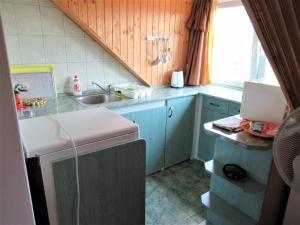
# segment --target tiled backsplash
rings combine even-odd
[[[128,71],[87,35],[48,0],[0,0],[0,11],[3,22],[10,65],[52,64],[56,67],[55,77],[58,93],[70,92],[70,77],[75,74],[79,74],[83,90],[94,89],[90,84],[92,80],[105,86],[109,84],[115,84],[129,82],[139,82]]]

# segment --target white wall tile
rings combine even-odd
[[[103,57],[104,55],[103,59],[104,57],[104,61],[108,61],[113,62],[116,60],[112,57],[112,55],[106,51],[104,51]]]
[[[65,35],[67,36],[84,37],[84,32],[72,21],[66,16],[64,16],[64,23]]]
[[[37,0],[15,0],[13,1],[17,4],[22,4],[35,5],[39,5],[39,1]]]
[[[57,7],[49,0],[39,0],[39,5],[42,6],[53,7]]]
[[[86,37],[85,39],[86,45],[86,60],[89,62],[95,61],[99,61],[103,59],[104,55],[104,49],[92,39],[90,37]]]
[[[0,0],[0,2],[13,3],[14,3],[14,0]]]
[[[0,3],[0,11],[4,28],[4,32],[9,35],[12,34],[16,34],[18,33],[14,9],[14,4],[8,3]]]
[[[21,59],[19,43],[18,36],[14,35],[7,35],[5,38],[8,55],[9,61],[9,63],[14,65],[23,63],[22,62]]]
[[[66,49],[65,38],[63,37],[49,36],[45,36],[44,39],[45,52],[46,60],[47,63],[59,63],[66,62]]]
[[[103,64],[106,85],[114,84],[118,84],[120,83],[119,74],[119,64],[118,64],[115,62],[104,61]]]
[[[84,38],[76,37],[66,37],[66,44],[67,58],[67,62],[84,62],[86,61],[85,52],[85,40]]]
[[[97,83],[104,87],[105,87],[106,83],[105,82],[105,78],[103,68],[103,63],[101,62],[88,62],[87,65],[87,70],[88,84],[88,88],[89,90],[96,89],[100,89],[94,85],[91,85],[91,83],[92,81]]]
[[[56,89],[58,93],[68,93],[72,91],[71,86],[71,78],[72,77],[68,76],[67,64],[65,63],[61,63],[57,64],[53,64],[54,68],[55,66],[54,78],[56,86]]]
[[[87,82],[86,67],[86,63],[67,63],[68,69],[68,76],[74,77],[72,76],[77,75],[79,75],[80,80],[83,92],[85,90],[87,90]]]
[[[120,83],[140,83],[132,74],[121,65],[120,66],[120,72],[119,76],[120,74],[119,78]]]
[[[15,4],[15,9],[18,32],[21,34],[39,35],[42,34],[41,22],[40,15],[39,6],[17,4],[16,6]]]
[[[51,7],[40,7],[42,23],[43,34],[46,35],[55,35],[64,36],[64,25],[63,14],[59,9]]]
[[[92,80],[104,86],[110,84],[114,84],[132,82],[138,82],[135,78],[108,53],[86,34],[74,23],[61,12],[55,6],[50,0],[0,0],[0,10],[2,14],[10,64],[17,64],[21,65],[51,63],[56,67],[56,73],[55,78],[58,92],[62,93],[72,91],[71,79],[73,75],[79,74],[81,81],[83,90],[96,88],[89,84]]]
[[[31,36],[29,35],[27,36],[23,35],[25,36],[20,36],[20,46],[22,61],[25,64],[32,64],[45,63],[45,54],[44,50],[43,37],[41,36]]]

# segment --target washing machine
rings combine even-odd
[[[58,162],[63,162],[69,160],[74,160],[78,157],[94,154],[104,151],[109,154],[109,149],[116,151],[111,157],[111,163],[116,163],[116,167],[123,163],[120,158],[124,157],[124,161],[129,153],[119,157],[117,153],[125,150],[115,150],[119,146],[123,146],[129,143],[133,143],[139,140],[139,133],[138,126],[130,121],[105,108],[101,107],[71,112],[22,120],[19,121],[22,140],[27,160],[27,164],[28,174],[36,219],[43,224],[48,222],[52,225],[56,225],[66,223],[62,218],[66,212],[59,213],[58,210],[64,210],[65,195],[68,195],[68,190],[58,195],[57,186],[54,175],[55,171],[54,165]],[[129,178],[133,180],[139,179],[138,185],[130,189],[141,190],[139,198],[143,198],[144,194],[144,167],[144,144],[142,144],[137,157],[143,163],[139,163],[141,172],[137,175],[130,171],[136,171],[138,166],[128,172],[136,177]],[[88,174],[82,175],[81,179],[91,176],[97,177],[101,166],[94,170],[89,170]],[[67,180],[69,175],[65,175],[59,183],[62,189],[69,190],[62,184]],[[122,170],[126,170],[132,165],[125,165],[116,172],[110,172],[114,174],[121,174]],[[91,191],[95,191],[92,184],[99,182],[96,180],[90,183]],[[138,204],[143,205],[144,203],[142,199],[137,199]],[[132,158],[136,157],[131,155],[130,164],[136,164]],[[100,187],[104,186],[106,178],[96,178],[103,179],[103,185],[100,181]],[[63,175],[65,171],[60,171],[57,176]],[[59,199],[63,199],[59,207],[58,205]],[[99,201],[92,204],[103,204]],[[127,152],[133,151],[131,146]],[[93,220],[98,220],[97,214]],[[86,204],[83,199],[81,204]],[[88,168],[88,162],[84,166]],[[94,155],[91,160],[98,156]],[[72,223],[76,224],[72,218]],[[91,167],[94,161],[91,161]],[[113,166],[110,170],[114,170]],[[109,188],[104,189],[109,191]]]

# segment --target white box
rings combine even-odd
[[[244,88],[240,113],[241,117],[244,119],[260,121],[265,121],[279,123],[282,121],[285,111],[287,103],[285,98],[280,87],[278,86],[261,83],[257,81],[248,81],[244,83]]]

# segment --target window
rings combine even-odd
[[[237,87],[242,87],[244,81],[255,79],[263,79],[269,83],[275,83],[277,82],[276,78],[259,42],[249,18],[242,4],[240,3],[224,3],[219,5],[215,15],[214,34],[213,51],[212,60],[212,79],[214,83],[219,83]]]

